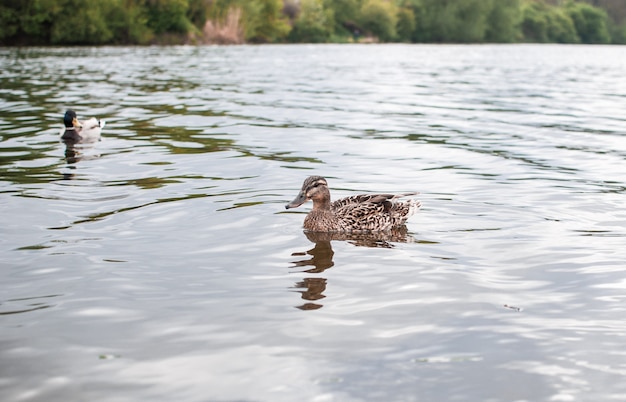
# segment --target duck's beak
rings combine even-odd
[[[72,123],[75,128],[82,128],[82,126],[79,122],[77,118],[75,118],[77,117],[73,118]]]
[[[291,202],[284,207],[287,209],[294,208],[298,207],[307,201],[306,193],[302,190],[297,197]]]

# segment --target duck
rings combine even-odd
[[[76,113],[72,110],[66,110],[63,120],[65,126],[61,133],[61,140],[66,144],[89,143],[98,142],[101,138],[101,129],[105,126],[105,122],[94,117],[84,121],[79,121]]]
[[[413,215],[421,206],[420,200],[412,199],[405,201],[398,201],[399,198],[412,196],[419,193],[415,192],[398,194],[366,194],[354,195],[331,202],[330,192],[327,180],[321,176],[310,176],[304,180],[301,190],[295,199],[284,207],[288,209],[297,208],[309,200],[313,201],[313,207],[304,220],[303,227],[307,232],[360,233],[384,232],[403,227],[409,217]]]

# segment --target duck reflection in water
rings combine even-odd
[[[85,145],[77,146],[73,144],[66,144],[65,153],[64,151],[65,160],[72,170],[77,168],[70,165],[74,165],[81,161],[93,160],[100,158],[101,155],[98,153],[92,153],[94,149],[93,145]],[[64,179],[73,179],[75,175],[71,174],[64,174]]]
[[[311,267],[300,272],[311,274],[319,274],[334,266],[333,258],[334,254],[331,241],[345,241],[355,246],[370,247],[393,248],[395,243],[416,242],[414,238],[408,234],[406,225],[387,232],[360,234],[313,232],[305,232],[307,239],[315,244],[313,248],[305,252],[293,252],[292,256],[301,256],[306,258],[292,262],[292,268],[299,267]],[[326,289],[327,279],[322,277],[306,277],[295,283],[295,287],[301,295],[302,299],[306,301],[304,304],[296,307],[302,310],[315,310],[324,306],[316,302],[326,297],[323,293]]]

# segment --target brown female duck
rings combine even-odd
[[[303,225],[305,230],[316,232],[348,232],[355,233],[388,231],[403,226],[409,217],[415,213],[421,206],[420,202],[414,199],[402,202],[396,199],[417,194],[418,193],[391,194],[366,194],[350,196],[333,202],[330,201],[330,193],[326,179],[320,176],[311,176],[306,179],[298,196],[290,203],[286,205],[287,209],[298,207],[309,200],[313,200],[313,208],[306,217]]]

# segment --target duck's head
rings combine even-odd
[[[64,124],[66,128],[80,128],[81,126],[77,118],[77,117],[76,113],[72,110],[68,110],[65,112],[64,119]]]
[[[296,198],[291,202],[285,206],[286,209],[295,208],[305,203],[306,201],[311,200],[316,204],[319,202],[323,203],[330,201],[330,195],[326,179],[320,176],[309,176],[304,182],[301,190]]]

